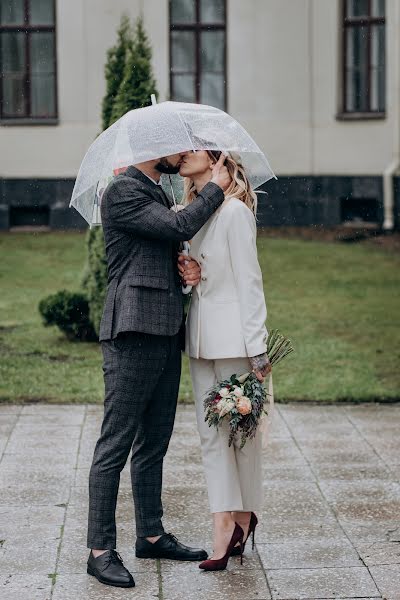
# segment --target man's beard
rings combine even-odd
[[[170,164],[166,158],[165,157],[160,159],[158,163],[155,165],[155,169],[161,173],[168,174],[176,174],[179,172],[180,168],[180,160],[178,164],[179,165],[174,166]]]

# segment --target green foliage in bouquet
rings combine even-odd
[[[62,290],[43,299],[39,302],[39,310],[45,326],[49,326],[56,325],[70,340],[91,341],[96,340],[96,334],[90,321],[89,316],[89,308],[87,299],[83,294],[75,293],[66,290]]]
[[[275,366],[282,360],[288,356],[294,349],[290,340],[279,332],[276,328],[275,330],[271,330],[267,339],[267,354],[271,365]]]

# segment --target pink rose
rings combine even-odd
[[[236,404],[237,409],[240,414],[243,415],[247,415],[251,413],[252,409],[251,400],[247,397],[243,396],[239,398],[238,397]]]

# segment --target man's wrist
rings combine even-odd
[[[222,188],[217,184],[211,180],[204,187],[200,193],[206,192],[207,196],[218,201],[222,202],[224,199],[224,192]]]

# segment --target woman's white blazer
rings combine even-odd
[[[257,256],[256,239],[256,223],[253,213],[243,202],[235,198],[226,198],[224,202],[192,240],[190,254],[201,265],[201,281],[193,290],[186,325],[186,353],[193,358],[213,359],[247,357],[253,357],[265,352],[267,331],[265,325],[267,313],[263,287],[262,275]]]

